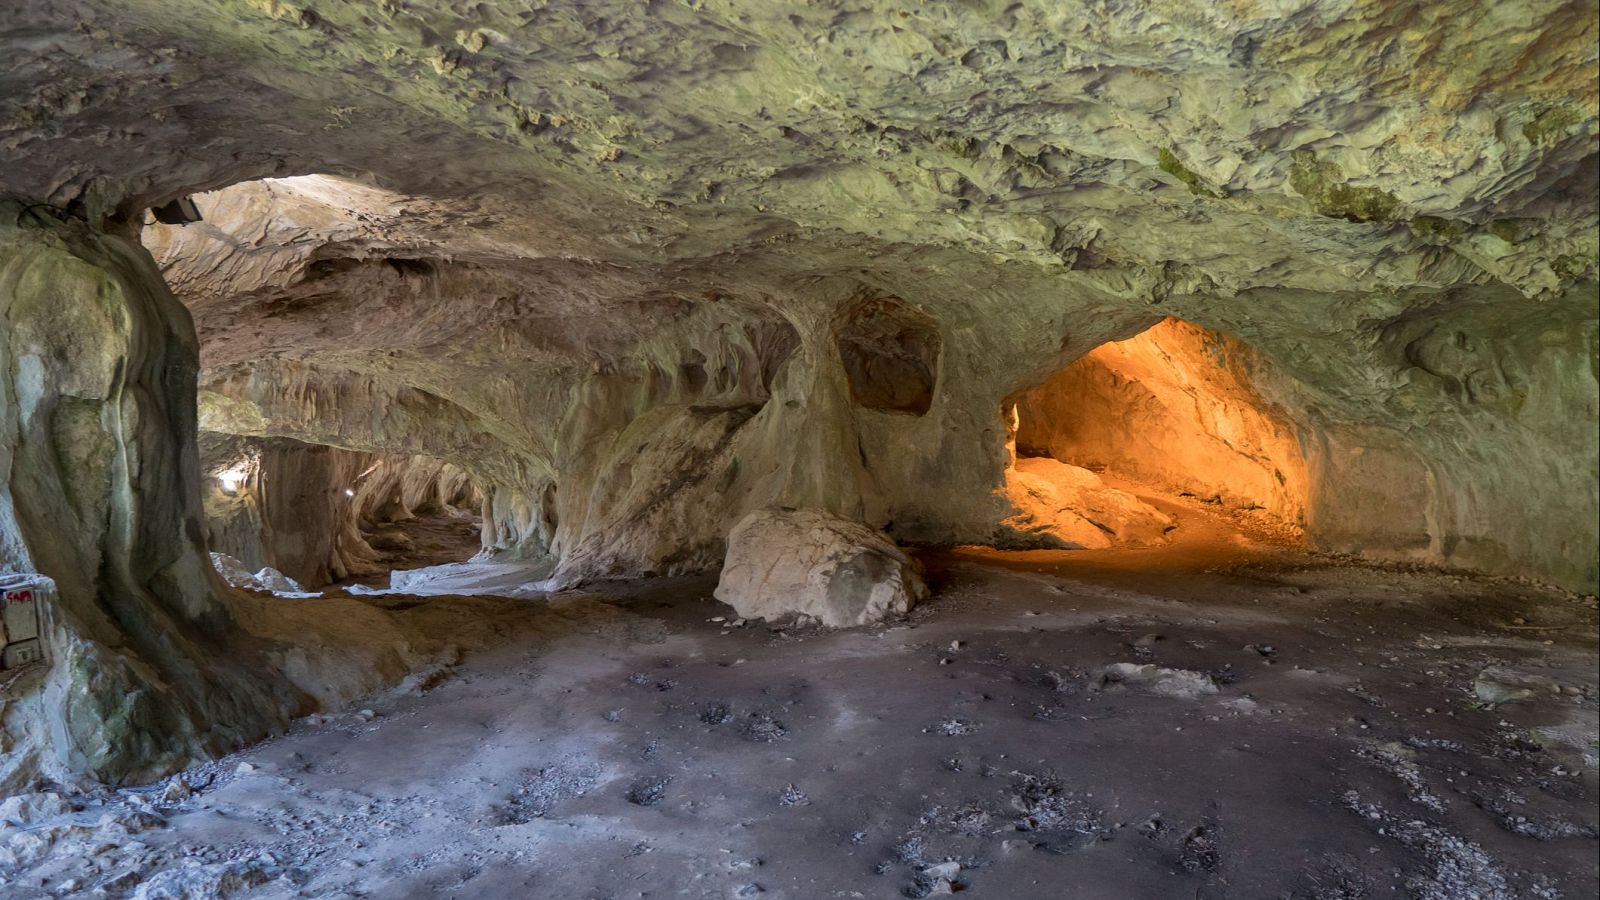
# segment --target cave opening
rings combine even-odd
[[[1302,541],[1308,473],[1295,425],[1287,414],[1262,397],[1255,383],[1266,363],[1248,345],[1228,336],[1170,316],[1128,338],[1103,344],[1013,398],[1011,460],[1007,470],[1007,494],[1018,514],[1011,522],[1046,545],[1081,549],[1156,548],[1191,537],[1183,507],[1208,509],[1256,535],[1290,546]]]
[[[351,353],[379,353],[398,360],[407,350],[407,329],[426,329],[436,343],[450,340],[444,316],[431,321],[395,316],[396,307],[434,305],[452,274],[448,263],[429,257],[407,233],[412,205],[426,202],[358,180],[323,173],[243,181],[183,199],[192,216],[146,218],[139,239],[195,319],[201,363],[198,391],[200,464],[206,477],[202,490],[209,549],[216,568],[234,585],[297,595],[333,590],[381,590],[431,569],[470,562],[489,544],[479,480],[462,467],[456,445],[431,440],[438,425],[417,427],[440,412],[460,414],[436,387],[413,378],[379,379],[351,364]],[[409,422],[396,414],[409,407]]]
[[[364,487],[369,478],[358,478],[353,501],[361,537],[377,554],[371,575],[354,574],[337,584],[388,588],[397,578],[414,577],[418,571],[470,562],[484,551],[480,493],[474,485],[451,467],[433,477],[396,485],[384,500],[378,501],[376,493]],[[377,468],[416,465],[409,459],[376,461],[365,475],[374,476]]]
[[[287,594],[313,593],[331,587],[388,588],[396,573],[465,562],[481,552],[483,534],[480,491],[464,471],[451,463],[423,456],[360,452],[284,438],[256,438],[203,431],[200,438],[203,508],[212,563],[235,586]]]

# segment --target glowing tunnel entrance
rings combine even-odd
[[[1018,512],[1013,524],[1050,542],[1089,548],[1160,546],[1173,538],[1179,521],[1159,507],[1163,498],[1198,500],[1227,512],[1247,515],[1285,535],[1298,536],[1308,486],[1304,458],[1292,424],[1255,390],[1263,364],[1249,347],[1234,339],[1170,317],[1131,338],[1102,345],[1019,396],[1014,407],[1015,461],[1008,473],[1007,492]]]

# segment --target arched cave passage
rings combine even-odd
[[[330,585],[390,586],[393,573],[467,561],[483,549],[482,495],[466,473],[450,463],[421,456],[367,453],[309,444],[286,438],[252,438],[203,431],[200,438],[203,507],[211,560],[223,577],[236,586],[298,593],[319,591]]]
[[[1286,412],[1262,397],[1254,381],[1264,361],[1243,342],[1170,316],[1129,338],[1103,344],[1017,396],[1012,403],[1014,455],[1007,472],[1007,493],[1018,513],[1012,524],[1048,542],[1079,548],[1158,547],[1186,536],[1170,505],[1173,500],[1197,501],[1233,518],[1236,523],[1290,545],[1303,539],[1309,477],[1302,442]]]
[[[471,238],[465,247],[439,248],[438,229],[452,227],[458,214],[449,204],[337,176],[311,175],[243,182],[189,198],[198,220],[174,224],[149,218],[140,238],[194,317],[200,340],[199,410],[203,432],[303,441],[321,447],[360,447],[368,455],[430,458],[470,475],[481,502],[481,566],[431,574],[466,579],[433,589],[485,590],[477,575],[492,570],[520,580],[509,587],[715,568],[733,518],[784,488],[766,447],[789,438],[762,412],[776,391],[808,392],[808,374],[785,375],[801,341],[795,325],[765,301],[661,284],[651,272]],[[888,351],[850,353],[870,403],[929,403],[938,339],[926,318],[885,300],[840,324],[840,343]],[[374,557],[403,556],[405,535],[376,533],[371,504],[362,503],[356,521],[284,554],[332,558],[309,568],[317,581],[374,581]],[[367,465],[363,453],[332,451],[336,482]],[[903,398],[884,394],[908,365],[924,380]],[[330,490],[318,482],[310,495],[324,497]],[[570,489],[556,491],[558,473]]]

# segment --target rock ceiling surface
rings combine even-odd
[[[1451,3],[1326,2],[1136,3],[399,2],[27,0],[0,14],[7,45],[19,48],[3,65],[0,129],[7,191],[97,215],[262,176],[328,173],[362,177],[395,191],[446,202],[427,245],[462,259],[569,257],[636,263],[692,260],[785,241],[840,241],[865,257],[905,244],[1072,272],[1121,296],[1279,286],[1315,290],[1390,289],[1502,280],[1530,296],[1553,291],[1594,261],[1592,175],[1596,122],[1596,25],[1590,2]]]

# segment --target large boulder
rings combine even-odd
[[[715,597],[732,606],[742,617],[774,619],[793,614],[812,616],[829,626],[844,627],[871,623],[905,613],[928,594],[915,562],[883,534],[862,524],[813,509],[766,508],[751,512],[736,524],[729,536],[727,553]]]

